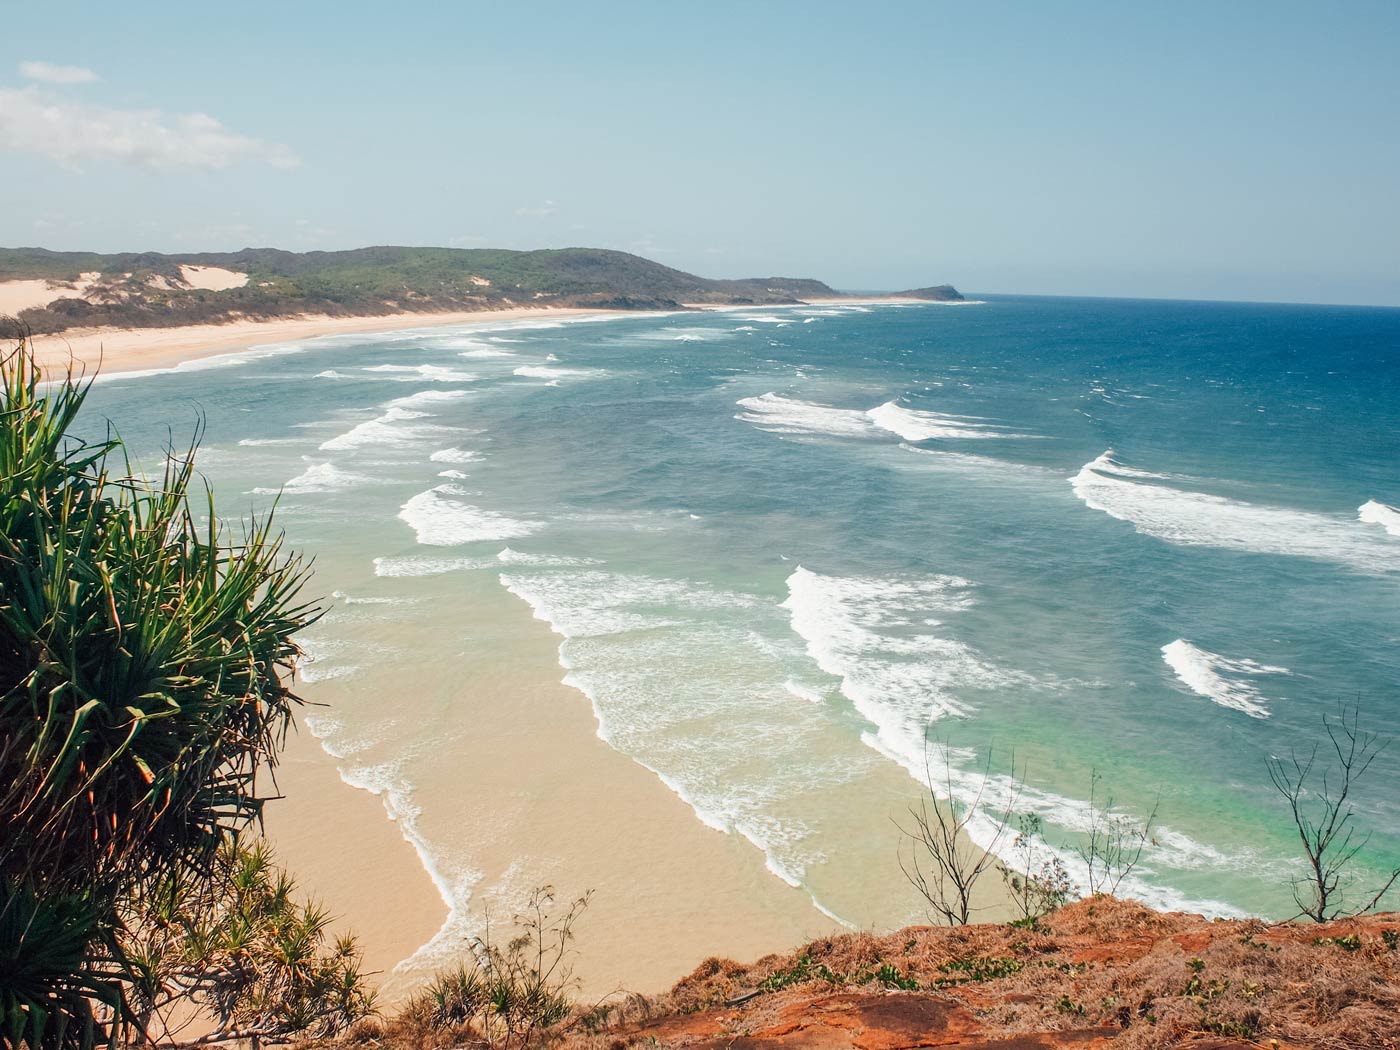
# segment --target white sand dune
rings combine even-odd
[[[83,297],[91,286],[100,276],[98,272],[82,273],[79,280],[72,283],[39,279],[0,281],[0,315],[15,315],[26,309],[45,306],[60,298]]]
[[[211,266],[181,265],[180,270],[185,283],[196,289],[219,291],[243,287],[248,283],[248,274]]]

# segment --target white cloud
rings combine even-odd
[[[10,149],[39,154],[73,167],[85,160],[120,161],[155,168],[222,168],[241,160],[261,161],[279,167],[293,167],[299,162],[290,147],[235,133],[210,116],[201,113],[169,114],[153,109],[123,109],[81,104],[45,95],[33,87],[22,89],[0,88],[0,138]]]
[[[53,64],[41,61],[24,61],[19,64],[20,75],[25,78],[52,84],[68,85],[90,83],[101,79],[92,70],[76,66]]]
[[[545,217],[553,214],[558,210],[554,200],[544,200],[541,205],[530,207],[523,207],[516,209],[515,215],[525,217]]]

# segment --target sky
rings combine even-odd
[[[898,289],[947,282],[978,292],[1400,304],[1400,2],[1194,4],[801,2],[381,3],[240,0],[238,5],[70,2],[59,6],[0,0],[9,60],[0,66],[0,245],[100,251],[213,251],[263,245],[302,250],[397,244],[522,248],[583,246],[625,249],[708,277],[811,276],[850,290]]]

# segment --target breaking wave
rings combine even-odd
[[[384,411],[378,416],[357,425],[350,430],[324,442],[319,446],[322,451],[344,451],[366,446],[405,446],[421,440],[443,428],[433,425],[416,424],[408,425],[411,421],[429,418],[433,413],[423,410],[432,405],[453,401],[466,395],[467,391],[439,391],[429,390],[390,401],[380,406]]]
[[[1139,532],[1177,545],[1213,547],[1273,555],[1303,557],[1335,562],[1363,572],[1384,573],[1400,570],[1400,547],[1358,526],[1356,520],[1305,511],[1257,505],[1154,482],[1178,479],[1171,475],[1153,474],[1121,466],[1110,450],[1084,466],[1070,482],[1076,494],[1088,506],[1132,525]]]
[[[411,497],[401,508],[398,516],[415,530],[419,544],[434,546],[453,546],[482,541],[494,541],[530,535],[544,528],[543,523],[513,519],[503,514],[473,506],[452,497],[457,494],[451,485],[442,485]]]
[[[1370,499],[1358,509],[1358,519],[1363,522],[1383,526],[1391,536],[1400,537],[1400,511],[1393,507]]]
[[[253,488],[252,493],[277,495],[279,491],[292,494],[325,493],[356,489],[374,483],[374,479],[338,468],[332,463],[327,462],[310,465],[300,474],[288,480],[280,489],[265,487]]]
[[[1246,659],[1231,659],[1205,650],[1183,639],[1178,639],[1162,647],[1163,658],[1179,680],[1190,690],[1223,706],[1237,710],[1255,718],[1269,718],[1270,712],[1265,700],[1253,679],[1267,675],[1287,675],[1291,673],[1287,668],[1267,665]]]

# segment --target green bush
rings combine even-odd
[[[278,866],[264,843],[245,848],[231,841],[218,851],[212,879],[202,875],[171,877],[123,908],[122,956],[136,977],[129,997],[149,1034],[158,1038],[179,1036],[169,1025],[187,1021],[191,1004],[216,1024],[214,1036],[279,1039],[294,1035],[316,1038],[334,1037],[374,1011],[375,994],[365,985],[360,951],[354,937],[329,938],[329,915],[313,903],[297,901],[295,881]],[[185,1007],[170,1012],[172,1003]]]
[[[82,1045],[137,1020],[124,998],[133,978],[118,945],[120,903],[167,879],[211,875],[219,846],[261,812],[260,775],[273,766],[297,700],[285,684],[298,651],[293,638],[315,615],[297,596],[307,572],[266,521],[251,523],[242,541],[230,541],[219,528],[211,497],[192,505],[193,452],[170,455],[163,476],[153,483],[136,478],[119,440],[77,440],[71,430],[90,388],[70,376],[45,387],[23,341],[0,365],[0,850],[0,1032],[35,1046]],[[45,940],[53,929],[62,930],[62,954]]]

